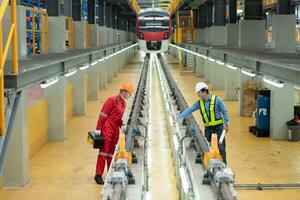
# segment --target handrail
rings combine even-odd
[[[66,25],[67,28],[66,32],[68,35],[67,39],[68,41],[68,49],[74,49],[75,36],[74,33],[74,22],[72,18],[67,16],[60,16],[66,19],[66,23],[67,27]]]
[[[31,12],[31,17],[30,15],[32,26],[32,28],[30,29],[26,28],[26,33],[31,33],[32,37],[32,41],[30,45],[31,45],[33,55],[37,54],[35,46],[36,40],[36,36],[38,33],[38,38],[40,41],[40,54],[43,54],[48,53],[48,16],[47,12],[43,10],[30,7],[26,7],[25,10]],[[39,25],[40,23],[40,29],[36,29],[36,24],[35,19],[36,15],[40,15],[40,20]]]
[[[0,136],[5,136],[6,130],[5,120],[4,89],[4,67],[7,57],[8,51],[11,44],[12,48],[12,74],[18,74],[18,54],[17,33],[17,26],[16,5],[16,0],[10,0],[11,18],[11,27],[9,28],[9,32],[7,40],[5,44],[4,52],[3,49],[3,30],[2,23],[5,12],[8,6],[9,0],[3,0],[0,9]]]

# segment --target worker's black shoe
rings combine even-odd
[[[103,185],[104,183],[104,181],[101,175],[95,175],[94,179],[97,184]]]

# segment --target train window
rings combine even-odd
[[[169,17],[167,16],[157,16],[149,15],[147,16],[140,16],[139,19],[139,28],[144,31],[153,32],[158,32],[166,30],[170,29],[169,28]]]

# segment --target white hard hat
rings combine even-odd
[[[196,84],[195,91],[196,93],[203,89],[208,89],[207,83],[206,85],[204,82],[199,82]]]

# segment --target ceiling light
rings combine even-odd
[[[74,70],[70,70],[66,72],[64,76],[67,77],[69,77],[73,75],[77,72],[77,69],[72,69]]]
[[[86,70],[85,69],[89,68],[89,64],[86,64],[84,65],[78,69],[82,70]]]
[[[231,64],[227,64],[226,66],[231,69],[233,70],[237,70],[237,67]]]
[[[246,75],[251,77],[255,77],[257,75],[255,73],[244,70],[241,70],[242,73]]]
[[[264,82],[279,88],[283,88],[284,84],[284,82],[273,79],[268,77],[264,77],[263,80]]]
[[[43,89],[48,87],[58,82],[59,78],[57,77],[59,76],[52,78],[42,82],[40,85],[41,89],[42,87]]]

